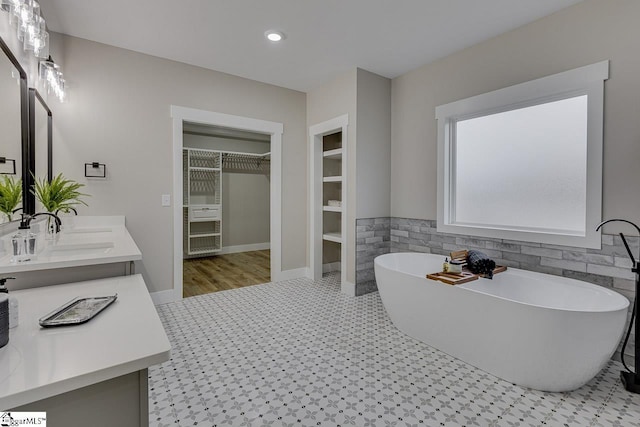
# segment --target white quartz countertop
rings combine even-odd
[[[19,301],[19,326],[10,330],[10,342],[0,350],[0,410],[5,410],[137,371],[168,360],[170,353],[170,344],[141,275],[112,278],[37,288],[11,292]],[[46,328],[40,327],[37,320],[76,297],[106,296],[118,293],[118,299],[89,322],[80,325]]]
[[[0,275],[31,271],[114,263],[141,260],[142,254],[124,225],[124,217],[116,216],[112,217],[63,217],[64,229],[52,240],[46,240],[43,234],[38,235],[38,256],[31,260],[22,262],[12,262],[12,255],[9,251],[11,235],[4,236],[1,243],[6,250],[0,254]]]

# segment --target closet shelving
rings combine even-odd
[[[212,255],[222,250],[222,172],[244,172],[269,173],[270,163],[270,153],[250,153],[190,148],[183,148],[183,207],[184,245],[185,256],[201,256]]]
[[[224,151],[219,151],[222,155],[222,166],[223,170],[269,173],[270,165],[270,152],[261,154]]]
[[[185,148],[183,152],[183,189],[184,243],[185,255],[192,256],[213,254],[222,250],[222,234],[221,230],[222,212],[222,155],[219,151],[199,149]]]

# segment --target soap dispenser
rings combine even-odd
[[[6,286],[6,281],[12,279],[16,279],[13,277],[4,277],[0,279],[0,297],[5,295],[8,299],[8,328],[13,328],[17,326],[19,321],[18,301],[16,297],[8,295],[10,294]]]
[[[8,343],[9,339],[9,316],[8,297],[6,294],[0,293],[0,348],[4,347]]]
[[[17,233],[13,235],[11,240],[13,255],[12,261],[13,263],[28,261],[36,258],[36,235],[30,231],[30,217],[23,215]]]

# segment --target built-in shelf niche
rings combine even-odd
[[[322,136],[322,213],[323,267],[328,264],[339,265],[341,260],[340,253],[343,242],[342,221],[343,208],[342,206],[343,160],[342,133],[341,131]]]
[[[347,161],[346,132],[348,121],[348,116],[344,115],[320,124],[311,126],[309,130],[311,146],[311,190],[310,221],[312,225],[312,238],[310,244],[311,268],[314,278],[320,278],[324,267],[324,271],[333,271],[339,267],[341,271],[341,282],[346,284],[346,239],[345,235],[347,214],[346,195]]]

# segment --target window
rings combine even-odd
[[[606,61],[437,107],[438,131],[438,231],[478,236],[596,248],[600,248],[600,233],[594,230],[601,218],[603,83],[608,76],[608,61]]]

